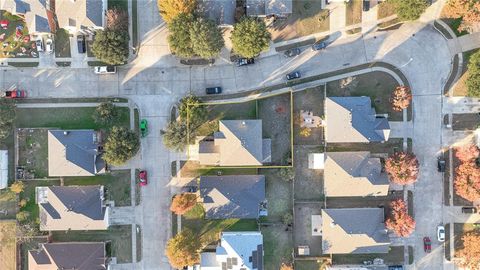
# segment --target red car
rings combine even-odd
[[[429,237],[424,237],[423,240],[424,246],[424,250],[426,253],[430,253],[431,251],[431,241]]]
[[[26,96],[26,92],[23,90],[16,90],[16,89],[12,91],[5,91],[4,96],[6,98],[14,99],[19,98],[25,98]]]
[[[147,179],[147,172],[145,171],[140,171],[139,176],[140,181],[139,185],[142,186],[146,186],[148,182]]]

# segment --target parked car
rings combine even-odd
[[[237,66],[241,66],[253,64],[255,63],[254,58],[240,58],[236,60],[236,64]]]
[[[289,57],[293,57],[299,55],[301,52],[302,51],[298,48],[295,48],[288,50],[284,52],[285,56]]]
[[[35,41],[35,44],[38,52],[43,52],[44,50],[43,38],[42,37],[38,37]]]
[[[443,225],[439,225],[437,228],[437,237],[439,242],[444,242],[445,240],[445,229]]]
[[[116,73],[116,67],[114,66],[98,66],[94,67],[94,73],[97,74],[112,74]]]
[[[86,51],[86,49],[85,36],[81,35],[78,35],[77,38],[77,42],[78,52],[81,53],[85,53]]]
[[[48,38],[45,43],[45,49],[46,53],[50,53],[49,54],[53,52],[54,48],[53,42],[52,39]]]
[[[25,98],[26,96],[26,92],[24,90],[20,90],[14,89],[16,90],[9,90],[4,92],[3,95],[6,98],[10,99]]]
[[[424,252],[429,253],[431,252],[431,241],[429,237],[424,237],[423,240],[424,248]]]
[[[185,186],[181,188],[182,193],[194,193],[196,192],[198,188],[195,186]]]
[[[391,266],[388,266],[388,270],[403,270],[403,266],[401,265],[395,265]]]
[[[438,172],[445,172],[446,164],[446,162],[444,158],[442,157],[438,157],[437,162],[437,168]]]
[[[474,214],[477,213],[477,208],[473,207],[462,207],[462,213],[470,214]]]
[[[316,51],[321,50],[327,49],[326,48],[328,44],[326,42],[322,41],[321,42],[317,42],[312,45],[312,51]]]
[[[139,182],[140,180],[139,185],[142,186],[146,186],[148,182],[147,177],[147,172],[144,170],[143,170],[139,172]]]
[[[370,0],[364,0],[363,3],[363,11],[369,11],[370,7]]]
[[[297,71],[290,73],[286,75],[286,79],[289,80],[298,79],[296,78],[301,78],[301,74]]]
[[[148,123],[146,119],[142,119],[140,122],[140,128],[141,136],[142,138],[147,136],[148,132]]]
[[[222,92],[222,88],[220,87],[209,87],[207,88],[206,89],[206,94],[221,94]]]

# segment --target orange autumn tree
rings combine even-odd
[[[192,14],[196,7],[196,0],[157,0],[158,7],[161,15],[165,22],[169,24],[179,15],[183,13],[186,14]]]
[[[172,202],[170,209],[173,212],[178,215],[182,215],[184,214],[194,207],[197,203],[197,197],[195,194],[191,193],[181,193],[183,194],[178,194],[173,197]]]
[[[462,236],[463,247],[458,250],[456,250],[455,254],[458,259],[454,261],[458,264],[457,265],[465,269],[476,270],[480,270],[480,234],[473,232],[469,232]]]
[[[414,183],[417,179],[419,171],[419,163],[415,155],[411,153],[400,152],[396,152],[385,160],[385,169],[389,177],[390,181],[396,184],[404,185]]]
[[[409,215],[407,211],[407,207],[405,203],[402,199],[398,199],[391,202],[390,205],[391,210],[390,211],[389,216],[385,222],[386,227],[391,230],[397,235],[401,237],[406,237],[410,235],[414,231],[415,227],[415,222],[413,218]]]
[[[281,270],[294,270],[293,265],[288,263],[282,263],[280,269]]]
[[[480,30],[480,2],[477,0],[449,0],[445,6],[444,11],[444,15],[449,18],[461,18],[462,22],[459,26],[457,30],[461,32],[463,31],[472,32]]]
[[[455,148],[455,156],[462,162],[472,162],[477,158],[479,157],[480,153],[480,152],[479,148],[475,145],[466,145],[468,146],[459,147]]]
[[[480,168],[477,166],[476,161],[480,154],[480,151],[477,146],[473,145],[466,145],[468,146],[459,147],[455,149],[455,155],[461,163],[456,167],[455,171],[454,188],[457,195],[469,201],[474,201],[480,198]]]
[[[391,95],[390,101],[393,109],[395,111],[401,111],[404,109],[408,108],[411,102],[412,98],[412,94],[410,88],[405,86],[397,86],[394,90]]]

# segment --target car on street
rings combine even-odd
[[[424,252],[429,253],[431,252],[431,241],[429,237],[424,237],[423,240],[424,248]]]
[[[77,41],[78,53],[84,53],[86,52],[86,48],[85,37],[84,35],[78,35],[77,37]]]
[[[442,157],[438,157],[437,162],[437,168],[438,172],[445,172],[446,164],[446,162],[444,158]]]
[[[388,270],[403,270],[403,266],[401,265],[395,265],[391,266],[388,266]]]
[[[207,88],[206,89],[206,94],[221,94],[222,92],[222,88],[220,87],[209,87]]]
[[[477,208],[473,207],[462,207],[462,213],[470,214],[474,214],[477,213]]]
[[[45,42],[45,52],[49,54],[53,52],[54,48],[54,47],[52,39],[48,38]]]
[[[148,182],[147,177],[147,172],[144,170],[143,170],[139,172],[139,185],[142,186],[146,186]]]
[[[115,74],[116,72],[116,67],[114,66],[98,66],[94,67],[94,73],[97,74]]]
[[[236,60],[236,65],[239,66],[243,66],[253,64],[255,63],[254,58],[240,58]]]
[[[439,225],[437,228],[437,237],[439,242],[444,242],[445,240],[445,229],[443,225]]]
[[[140,122],[140,128],[141,136],[142,138],[147,136],[148,132],[148,123],[146,119],[142,119]]]
[[[43,52],[44,50],[44,46],[43,39],[42,37],[38,37],[35,41],[35,44],[38,52]]]
[[[293,57],[299,55],[301,52],[302,51],[298,48],[292,48],[294,49],[290,49],[284,52],[284,55],[288,57]]]
[[[26,98],[26,92],[24,90],[20,90],[14,89],[15,90],[11,90],[5,91],[2,96],[8,99]]]
[[[289,80],[291,80],[301,78],[301,76],[300,72],[296,71],[291,73],[290,73],[286,75],[286,79]]]
[[[326,48],[328,44],[326,42],[322,41],[321,42],[317,42],[312,45],[312,51],[317,51],[326,49]]]

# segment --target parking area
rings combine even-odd
[[[295,160],[294,159],[295,179],[294,195],[296,202],[297,200],[306,201],[319,201],[324,199],[323,194],[323,170],[314,170],[308,168],[308,153],[319,153],[323,152],[322,147],[316,146],[294,146]]]
[[[298,252],[297,248],[300,246],[308,246],[310,250],[309,256],[322,256],[322,236],[312,236],[312,215],[320,215],[321,213],[322,203],[295,203],[294,243],[295,251],[295,256],[298,256]]]

